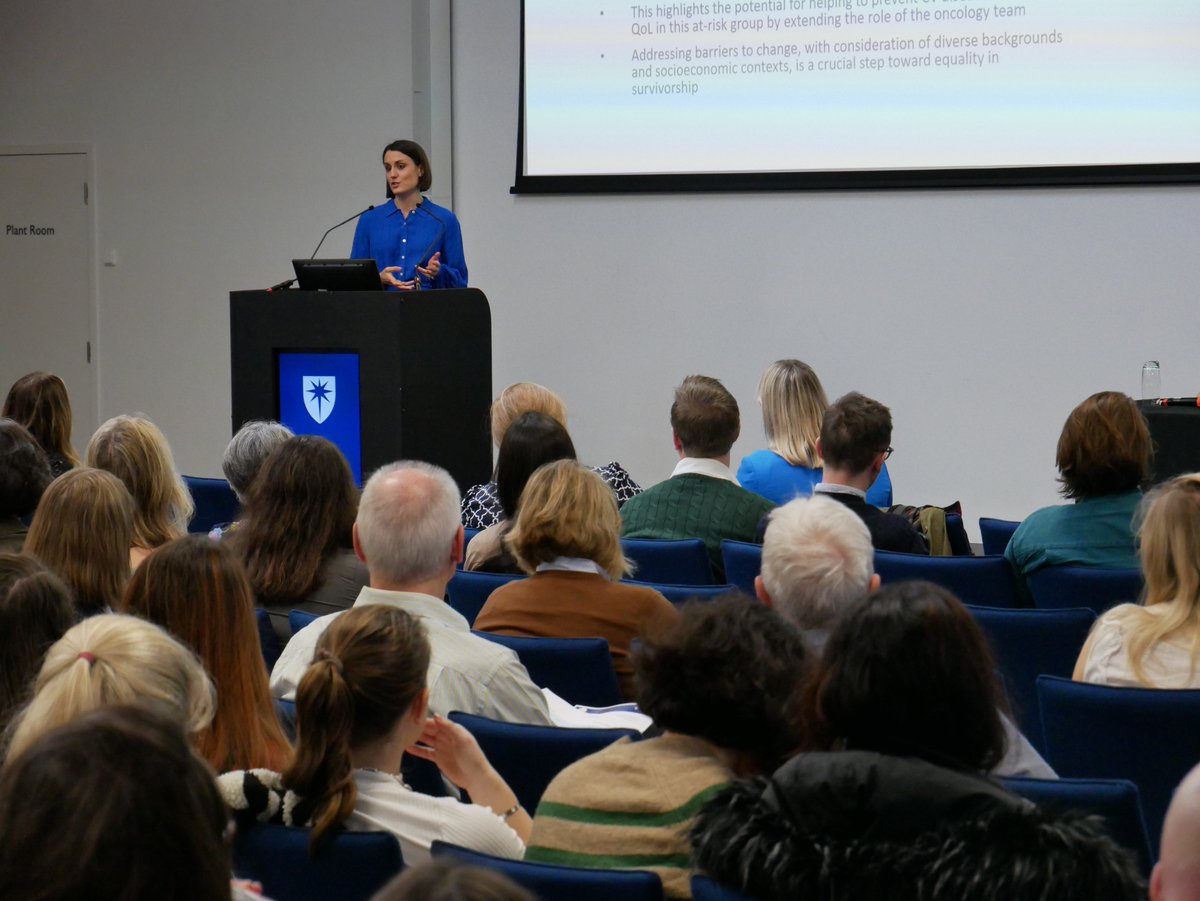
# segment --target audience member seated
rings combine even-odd
[[[1150,886],[1150,901],[1200,901],[1200,765],[1188,774],[1175,791],[1164,822],[1159,859],[1153,870]]]
[[[510,426],[522,413],[537,412],[551,416],[566,429],[567,417],[565,404],[559,396],[545,387],[534,383],[520,382],[508,386],[493,403],[490,415],[491,433],[494,446],[499,449]],[[472,486],[462,498],[462,524],[469,529],[482,530],[499,523],[505,516],[497,491],[497,482]],[[600,475],[613,492],[619,506],[642,490],[620,464],[614,461],[602,467],[594,467],[593,471]]]
[[[20,553],[28,531],[22,520],[32,514],[52,477],[45,454],[25,428],[11,419],[0,419],[0,552]]]
[[[74,603],[70,591],[59,578],[30,556],[0,553],[0,734],[2,734],[15,713],[27,701],[48,649],[56,641],[76,622]]]
[[[270,612],[276,631],[285,642],[290,634],[286,616],[293,608],[321,616],[350,607],[368,581],[366,569],[354,554],[351,532],[357,511],[358,493],[350,467],[338,447],[323,437],[305,435],[288,438],[264,461],[258,476],[249,487],[239,527],[229,539],[230,545],[243,561],[258,604]]]
[[[565,428],[553,418],[545,414],[530,412],[518,416],[501,441],[496,468],[496,484],[504,519],[476,535],[466,547],[464,569],[494,572],[521,573],[521,568],[504,542],[517,514],[521,495],[531,475],[542,465],[561,459],[575,460],[576,456],[573,444]]]
[[[1146,584],[1140,604],[1122,604],[1104,613],[1096,622],[1078,660],[1074,675],[1077,680],[1110,685],[1158,688],[1200,688],[1200,670],[1197,665],[1200,654],[1200,474],[1180,475],[1150,492],[1143,502],[1144,515],[1138,531],[1140,560]]]
[[[217,772],[260,767],[278,770],[284,766],[290,751],[271,699],[254,614],[252,595],[244,570],[229,549],[201,535],[191,535],[172,541],[153,552],[133,574],[125,594],[122,612],[134,614],[158,625],[197,653],[216,687],[216,709],[211,723],[193,738],[197,750]]]
[[[680,458],[671,476],[625,504],[621,510],[626,538],[674,539],[699,538],[705,542],[718,582],[725,578],[720,548],[721,539],[755,541],[759,520],[775,505],[738,485],[729,467],[731,449],[740,432],[739,404],[718,380],[708,376],[688,376],[676,390],[670,414],[674,446]]]
[[[276,421],[252,420],[245,423],[233,437],[227,446],[222,462],[222,470],[226,480],[236,496],[239,506],[244,509],[249,488],[261,469],[264,462],[281,444],[294,435],[290,428]],[[239,526],[238,522],[218,524],[208,533],[215,541],[228,536]]]
[[[130,548],[133,534],[134,502],[126,487],[116,476],[102,470],[78,467],[55,479],[46,490],[35,514],[23,550],[36,557],[58,575],[72,591],[80,614],[86,616],[117,608],[130,574]]]
[[[825,392],[813,368],[798,360],[789,359],[773,362],[764,372],[758,385],[758,395],[768,447],[742,458],[736,477],[742,486],[778,504],[786,503],[796,497],[811,495],[814,486],[822,480],[822,460],[816,449],[824,414],[828,406]],[[892,505],[892,486],[886,463],[866,492],[867,503],[885,509]]]
[[[548,785],[536,814],[527,860],[606,869],[647,869],[660,874],[668,897],[690,898],[689,826],[701,804],[735,777],[770,772],[800,743],[795,697],[811,661],[800,633],[767,608],[744,597],[732,596],[685,606],[681,617],[648,633],[634,654],[639,706],[664,732],[660,736],[636,742],[623,739],[565,769]]]
[[[824,651],[831,630],[879,588],[880,578],[874,571],[874,551],[866,524],[846,507],[819,495],[809,499],[797,499],[771,512],[764,539],[761,574],[755,583],[757,597],[799,628],[816,652]],[[1005,712],[1000,712],[1005,735],[1005,753],[992,770],[992,775],[1055,778],[1056,774],[1028,741]]]
[[[57,476],[80,464],[81,460],[71,443],[72,413],[66,386],[60,377],[46,372],[34,372],[21,377],[11,386],[3,406],[2,416],[16,421],[27,429],[46,454],[53,477]]]
[[[49,648],[36,680],[32,699],[13,721],[7,752],[9,762],[45,733],[99,707],[126,704],[143,704],[157,707],[181,725],[189,736],[195,736],[209,724],[214,710],[214,686],[194,654],[160,628],[136,617],[118,614],[102,614],[77,623]]]
[[[177,723],[157,712],[136,707],[116,706],[90,712],[40,737],[23,756],[7,761],[0,783],[0,898],[46,901],[74,899],[170,899],[174,901],[231,901],[229,819],[209,769],[191,750]]]
[[[311,846],[317,848],[328,831],[342,825],[354,831],[390,831],[397,836],[406,865],[428,860],[431,842],[440,840],[498,856],[520,859],[531,828],[531,820],[466,729],[440,717],[427,719],[429,691],[425,684],[431,661],[430,645],[419,619],[394,606],[375,604],[340,613],[318,641],[313,661],[301,681],[296,697],[297,743],[293,760],[280,775],[266,770],[230,772],[220,778],[221,791],[241,824],[256,819],[312,827]],[[402,755],[406,752],[435,763],[446,777],[470,794],[473,804],[421,794],[407,787],[399,777]]]
[[[353,531],[354,548],[370,573],[370,585],[362,589],[354,606],[387,605],[405,610],[424,623],[432,649],[428,678],[431,710],[442,715],[457,710],[504,721],[545,725],[550,723],[545,696],[532,682],[513,651],[471,633],[468,622],[445,602],[446,588],[463,556],[463,529],[459,521],[460,499],[454,480],[441,468],[418,462],[401,462],[382,467],[365,485]],[[275,697],[291,698],[311,660],[320,636],[342,613],[319,618],[294,635],[272,671],[271,688]]]
[[[1108,391],[1092,395],[1071,411],[1058,440],[1056,459],[1062,494],[1073,503],[1043,508],[1029,515],[1016,530],[1004,553],[1013,569],[1019,589],[1028,601],[1032,601],[1027,582],[1028,574],[1046,565],[1076,565],[1108,568],[1137,567],[1132,518],[1141,498],[1140,487],[1148,475],[1152,446],[1147,424],[1133,401],[1123,393]]]
[[[608,643],[623,696],[630,700],[634,696],[633,673],[629,660],[630,644],[644,630],[677,617],[674,606],[654,589],[622,584],[618,581],[630,571],[620,546],[620,514],[611,493],[599,477],[573,460],[560,460],[540,467],[526,485],[514,524],[506,542],[522,568],[531,577],[504,585],[491,594],[475,621],[474,629],[508,635],[564,638],[603,637]]]
[[[176,468],[171,450],[164,435],[155,424],[143,417],[121,415],[108,420],[93,435],[87,447],[87,465],[113,473],[124,483],[134,500],[134,525],[133,544],[129,551],[131,567],[135,567],[155,548],[185,534],[194,510],[192,498]]]
[[[1004,704],[987,643],[967,610],[945,590],[928,583],[910,582],[884,587],[835,626],[806,696],[808,750],[787,762],[768,780],[740,783],[723,792],[701,811],[692,834],[698,866],[721,882],[763,901],[816,897],[981,901],[1000,898],[1129,899],[1145,897],[1135,853],[1116,846],[1093,817],[1041,810],[984,776],[1004,754],[1004,730],[997,710]]]
[[[814,493],[829,497],[845,505],[863,520],[869,529],[874,547],[880,550],[924,554],[930,553],[927,542],[917,529],[903,516],[882,511],[866,501],[866,491],[875,482],[891,452],[892,421],[889,409],[884,405],[857,392],[852,392],[839,399],[825,411],[817,448],[825,463],[823,481],[813,488]]]
[[[454,859],[442,857],[433,859],[418,866],[408,868],[372,897],[371,901],[536,901],[534,896],[502,874],[493,870],[467,865]]]

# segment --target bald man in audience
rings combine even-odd
[[[354,549],[369,571],[370,582],[361,591],[354,605],[387,604],[404,610],[420,620],[430,641],[431,655],[427,679],[430,712],[445,715],[456,710],[509,722],[550,725],[546,698],[534,684],[512,650],[472,634],[468,621],[445,602],[446,588],[463,556],[464,533],[460,521],[460,498],[456,484],[444,469],[421,462],[400,462],[383,467],[370,478],[363,491],[353,532]],[[275,666],[270,680],[274,697],[291,699],[312,658],[319,638],[339,612],[316,620],[293,636]]]
[[[905,517],[883,511],[866,502],[866,492],[874,482],[891,452],[892,423],[890,411],[886,406],[857,392],[851,392],[838,399],[825,412],[816,451],[824,462],[822,481],[815,486],[812,493],[830,497],[854,512],[868,527],[874,547],[886,551],[928,554],[929,548],[925,538]]]
[[[771,511],[764,538],[761,573],[755,580],[756,596],[799,627],[816,651],[823,649],[829,633],[842,616],[858,604],[870,602],[869,595],[880,586],[880,577],[874,571],[874,550],[871,534],[864,522],[853,511],[829,498],[814,494],[813,498],[799,498]],[[1002,715],[1008,744],[1005,757],[992,772],[998,776],[1031,776],[1037,778],[1057,778],[1054,772],[1006,715]]]
[[[740,432],[740,415],[737,401],[719,380],[707,376],[689,375],[676,390],[670,414],[674,446],[680,458],[671,477],[625,502],[621,509],[624,537],[658,539],[698,538],[704,541],[715,576],[724,581],[724,567],[720,547],[722,539],[755,542],[760,519],[774,506],[771,502],[739,486],[730,467],[730,452]]]
[[[1182,781],[1175,792],[1164,822],[1159,860],[1153,871],[1150,888],[1151,901],[1200,901],[1200,766],[1196,766]]]

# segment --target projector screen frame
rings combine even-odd
[[[977,168],[884,169],[858,170],[804,170],[769,172],[640,173],[589,175],[530,175],[525,172],[526,21],[525,0],[521,0],[520,43],[516,169],[510,194],[533,195],[812,191],[932,190],[945,189],[1180,185],[1200,183],[1200,161],[1111,165],[1027,166]]]

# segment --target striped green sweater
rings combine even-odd
[[[759,521],[776,505],[730,481],[695,473],[687,473],[674,476],[653,486],[625,503],[621,509],[623,537],[665,539],[701,538],[706,546],[718,581],[724,581],[724,568],[720,550],[721,539],[755,542]]]
[[[623,739],[567,768],[550,783],[537,809],[526,860],[598,869],[644,869],[658,873],[668,898],[690,898],[691,852],[687,834],[698,811],[733,775],[702,740],[677,734],[636,742]]]

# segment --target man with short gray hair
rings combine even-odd
[[[546,700],[512,650],[472,634],[469,623],[443,600],[448,584],[463,556],[463,531],[460,521],[460,497],[453,479],[443,469],[426,463],[408,461],[387,465],[372,475],[364,488],[353,532],[355,552],[368,568],[371,583],[362,589],[354,605],[385,604],[396,606],[417,617],[425,627],[431,648],[428,682],[431,712],[444,715],[457,710],[508,722],[550,724]],[[293,699],[297,686],[312,659],[318,639],[338,613],[314,621],[294,635],[276,664],[270,680],[274,697]]]
[[[761,574],[755,579],[756,596],[797,626],[817,651],[823,649],[829,635],[843,616],[860,603],[869,603],[869,596],[880,586],[880,578],[874,571],[874,549],[868,527],[852,510],[830,498],[815,495],[811,498],[799,498],[771,511],[763,542]],[[1031,776],[1037,778],[1057,778],[1054,772],[1006,715],[1002,715],[1006,735],[1007,753],[991,773],[997,776]]]
[[[1150,886],[1150,901],[1200,901],[1200,766],[1196,766],[1183,780],[1176,789],[1166,815],[1161,838],[1160,857],[1153,870]]]

